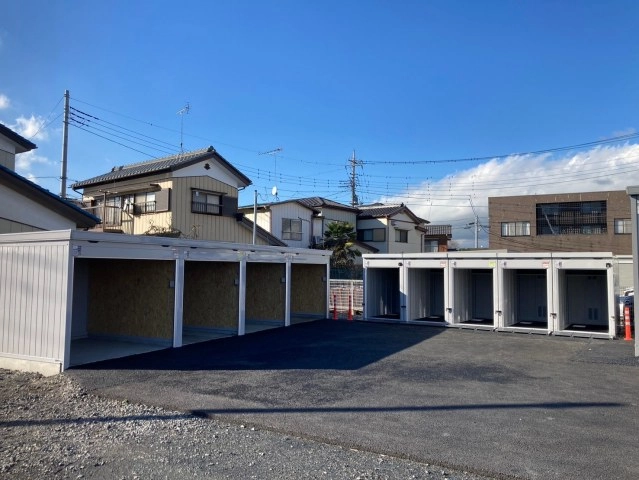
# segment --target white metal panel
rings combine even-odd
[[[34,358],[50,359],[57,361],[64,361],[69,263],[69,246],[64,243],[50,243],[42,245],[0,245],[0,299],[1,327],[0,352]]]

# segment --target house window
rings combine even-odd
[[[517,221],[515,222],[505,222],[501,223],[501,237],[520,236],[530,236],[530,221]]]
[[[155,192],[144,192],[134,194],[133,213],[136,215],[151,213],[156,213],[156,201]]]
[[[377,228],[373,229],[364,229],[358,230],[357,235],[358,240],[366,242],[384,242],[386,239],[386,229],[382,228]]]
[[[218,193],[208,192],[194,189],[192,192],[192,196],[191,213],[197,213],[215,215],[222,215],[222,195]]]
[[[406,230],[402,230],[396,229],[395,232],[395,242],[402,243],[408,243],[408,231]]]
[[[631,219],[627,219],[623,218],[625,219],[614,219],[614,233],[617,234],[631,234]]]
[[[601,201],[567,202],[540,204],[536,204],[536,215],[537,235],[542,235],[607,234],[607,204],[605,200]]]
[[[282,240],[295,240],[297,241],[302,240],[302,223],[301,219],[282,218]]]
[[[438,240],[424,240],[424,252],[438,252],[439,250],[439,244]]]

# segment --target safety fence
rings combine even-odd
[[[345,319],[350,320],[363,318],[363,280],[330,280],[330,293],[329,298],[330,314],[331,318],[338,319]]]

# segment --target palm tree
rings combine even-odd
[[[356,233],[353,225],[349,223],[333,222],[328,225],[327,229],[324,233],[324,248],[333,251],[331,258],[331,267],[335,268],[352,270],[354,266],[355,258],[361,256],[361,252],[353,248],[356,237]]]

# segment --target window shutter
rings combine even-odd
[[[237,212],[238,206],[238,198],[230,196],[222,196],[222,216],[235,216]]]
[[[168,189],[163,189],[159,191],[155,192],[156,212],[170,211],[170,194],[171,188],[166,188]]]

